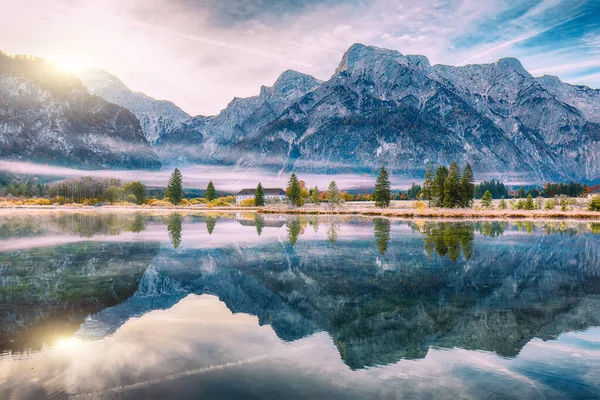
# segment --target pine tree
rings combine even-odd
[[[500,202],[497,209],[504,210],[507,208],[507,204],[505,200],[504,196],[501,196]]]
[[[448,169],[443,165],[438,168],[433,182],[432,191],[432,196],[433,202],[435,207],[442,207],[444,198],[444,183],[448,175]]]
[[[528,193],[524,206],[522,207],[526,210],[534,210],[535,206],[532,195]]]
[[[263,206],[265,205],[264,192],[262,184],[259,182],[256,189],[255,194],[255,205],[258,206]]]
[[[390,181],[389,176],[385,168],[382,166],[379,171],[379,173],[376,180],[373,197],[375,201],[375,206],[385,208],[389,207],[391,199]]]
[[[167,196],[170,202],[175,205],[179,205],[181,202],[183,197],[182,180],[182,175],[179,169],[175,168],[169,180],[167,188]]]
[[[491,208],[492,204],[492,196],[490,191],[488,190],[486,190],[481,199],[482,201],[482,205],[486,208]]]
[[[425,179],[423,183],[423,187],[422,191],[424,198],[424,199],[428,201],[428,206],[432,206],[431,205],[433,186],[433,167],[431,163],[428,163],[425,175]]]
[[[340,204],[341,202],[341,196],[339,190],[335,181],[331,181],[328,188],[328,201],[332,210],[335,206]]]
[[[206,191],[205,197],[208,203],[209,202],[214,200],[217,198],[217,194],[214,185],[212,181],[209,181]]]
[[[460,183],[461,179],[460,172],[460,168],[456,162],[453,162],[450,166],[447,178],[444,182],[444,195],[443,199],[442,206],[446,208],[454,208],[459,205],[460,197]]]
[[[288,186],[286,192],[289,199],[293,206],[301,206],[303,202],[301,195],[301,186],[299,181],[296,175],[292,173],[288,182]]]
[[[463,171],[462,177],[460,183],[460,200],[459,205],[463,208],[468,208],[472,206],[475,188],[474,181],[473,171],[471,166],[468,162]]]
[[[311,196],[311,202],[314,204],[319,204],[320,202],[319,191],[317,186],[316,186],[312,189]]]

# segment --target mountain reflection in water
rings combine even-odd
[[[16,394],[33,378],[44,392],[87,393],[157,398],[180,390],[197,390],[209,397],[241,395],[264,397],[386,398],[391,396],[484,397],[491,390],[508,397],[595,397],[599,394],[600,336],[600,310],[600,236],[596,225],[579,223],[478,221],[470,222],[401,221],[377,218],[187,213],[164,214],[69,213],[0,218],[0,344],[7,353],[0,361],[0,384]],[[21,359],[24,351],[40,350],[39,357]],[[504,392],[508,384],[515,392]]]

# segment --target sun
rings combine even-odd
[[[71,72],[77,72],[85,68],[85,63],[81,60],[76,58],[62,57],[57,57],[50,60],[59,68]]]

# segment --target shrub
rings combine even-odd
[[[137,197],[133,194],[129,194],[128,196],[127,194],[126,200],[127,202],[137,204]]]
[[[164,200],[153,199],[148,202],[149,207],[150,206],[155,207],[169,207],[173,205],[169,202]]]
[[[600,211],[600,196],[594,196],[591,200],[589,204],[588,209],[591,211]]]
[[[556,201],[553,199],[549,199],[545,202],[544,209],[547,210],[552,210],[554,209],[556,205]]]
[[[206,203],[206,199],[204,198],[194,198],[190,200],[190,203],[193,205],[204,204]]]
[[[209,202],[207,204],[208,207],[224,207],[231,206],[231,204],[225,201],[224,198],[218,198],[220,199],[216,199]]]
[[[427,206],[424,202],[420,201],[416,201],[413,205],[414,208],[420,211],[426,210]]]
[[[253,198],[249,198],[251,199],[242,200],[244,201],[240,202],[240,206],[245,207],[254,207],[255,205],[255,199]]]
[[[182,199],[180,203],[180,205],[185,206],[190,206],[192,203],[186,199]]]

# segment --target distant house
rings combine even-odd
[[[285,191],[280,188],[263,188],[264,194],[265,202],[269,202],[278,201],[282,202],[285,201],[286,195]],[[256,189],[244,189],[236,194],[236,204],[238,204],[245,200],[254,198],[255,196]]]
[[[592,198],[594,196],[600,195],[600,185],[595,185],[597,186],[592,186],[588,192],[587,191],[587,196],[588,198]]]

